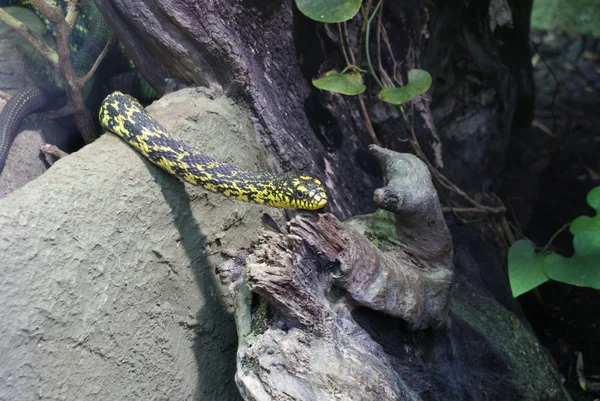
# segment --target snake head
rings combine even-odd
[[[316,210],[325,206],[327,202],[327,196],[323,185],[320,180],[307,175],[291,176],[290,179],[290,183],[287,195],[288,201],[292,208],[310,210]]]

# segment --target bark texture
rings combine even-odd
[[[371,149],[387,171],[388,185],[376,191],[375,200],[378,206],[393,211],[353,218],[346,227],[330,214],[313,216],[299,215],[289,223],[289,234],[264,232],[253,252],[239,254],[221,268],[222,280],[230,286],[235,302],[239,336],[237,382],[244,399],[256,401],[279,400],[399,400],[530,399],[561,400],[563,394],[550,362],[533,337],[512,314],[468,282],[457,287],[451,313],[448,318],[453,270],[452,244],[427,167],[412,154],[399,154],[375,146]],[[380,249],[362,233],[378,234]],[[493,329],[481,320],[482,314],[494,317]],[[440,328],[448,326],[438,331],[414,332],[415,329]],[[253,302],[250,291],[265,297]],[[415,247],[419,242],[427,239],[428,247]],[[468,267],[458,257],[462,272]]]
[[[330,210],[341,218],[373,210],[374,204],[370,202],[372,191],[381,184],[377,163],[367,150],[370,140],[356,98],[321,92],[309,84],[311,78],[331,68],[346,67],[335,26],[312,22],[298,12],[292,0],[280,1],[94,0],[121,39],[137,66],[155,88],[166,92],[180,85],[203,85],[218,88],[247,102],[255,121],[255,130],[273,158],[271,165],[286,170],[309,171],[323,176],[331,194]],[[509,1],[513,11],[514,29],[498,27],[494,33],[490,31],[488,2],[456,0],[432,1],[384,2],[382,25],[386,27],[394,58],[404,73],[413,67],[427,69],[435,79],[430,95],[415,101],[412,116],[418,136],[426,153],[435,165],[444,169],[465,190],[480,191],[492,188],[504,165],[506,148],[510,134],[523,135],[530,122],[534,96],[528,44],[530,2]],[[376,133],[386,147],[397,150],[407,150],[399,139],[406,135],[395,108],[367,96],[366,101]],[[382,64],[390,71],[394,70],[392,55],[382,45]],[[354,34],[361,27],[356,22],[348,28]]]

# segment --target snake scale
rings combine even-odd
[[[237,200],[262,204],[273,207],[312,210],[320,209],[328,202],[322,182],[308,175],[287,173],[272,173],[245,171],[235,166],[223,163],[205,154],[197,152],[187,144],[175,138],[150,115],[135,98],[120,92],[112,92],[102,103],[99,114],[101,125],[121,138],[155,165],[184,181]]]

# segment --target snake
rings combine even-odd
[[[49,110],[61,106],[66,101],[65,92],[58,81],[22,90],[11,97],[0,112],[0,173],[4,166],[12,143],[17,133],[17,128],[26,117],[34,113]],[[93,65],[105,46],[111,32],[110,28],[94,4],[92,0],[81,0],[79,4],[81,11],[78,26],[88,25],[84,30],[87,35],[85,42],[77,50],[73,56],[74,69],[78,76],[84,75]],[[8,1],[9,5],[13,4],[31,7],[28,1]],[[84,98],[92,85],[89,80],[84,87]],[[79,33],[72,37],[80,37]],[[42,17],[41,13],[37,12],[38,16]],[[45,24],[49,22],[43,19]]]
[[[0,112],[0,174],[3,169],[12,143],[18,132],[18,128],[22,121],[31,114],[58,108],[66,102],[66,94],[57,76],[51,82],[22,90],[13,95]],[[83,76],[89,71],[106,45],[112,31],[102,15],[92,0],[79,0],[78,5],[80,13],[71,35],[71,49],[73,65],[77,76]],[[148,100],[158,99],[158,95],[143,78],[139,73],[131,71],[114,76],[103,83],[110,87],[127,88],[131,91],[137,91]],[[54,36],[54,26],[48,19],[27,0],[0,0],[0,6],[18,6],[31,9],[42,21],[46,26],[47,30]],[[93,75],[86,83],[82,89],[83,98],[87,99],[91,96],[92,88],[97,75]],[[66,1],[62,0],[58,3],[65,11]]]
[[[195,150],[186,143],[176,138],[152,117],[134,97],[115,91],[106,97],[100,106],[99,117],[102,127],[118,136],[153,164],[181,180],[232,199],[274,207],[309,210],[318,210],[327,204],[327,197],[324,186],[320,180],[309,175],[298,173],[279,173],[247,171],[236,166],[222,162]]]

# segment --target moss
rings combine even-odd
[[[394,213],[380,209],[374,213],[368,215],[356,216],[344,222],[366,237],[382,251],[389,251],[394,249],[401,245],[396,233]]]
[[[560,388],[558,375],[554,369],[546,353],[533,334],[521,321],[516,315],[506,309],[475,286],[466,280],[462,280],[454,292],[451,305],[451,311],[454,316],[463,320],[485,340],[492,349],[493,355],[498,356],[509,370],[504,377],[515,385],[515,388],[520,388],[525,386],[534,387],[533,391],[542,394],[552,389]],[[559,398],[559,393],[552,395]],[[546,382],[539,379],[544,378]]]
[[[269,327],[269,304],[267,300],[261,296],[258,301],[258,305],[252,314],[252,334],[261,334],[265,332]]]

